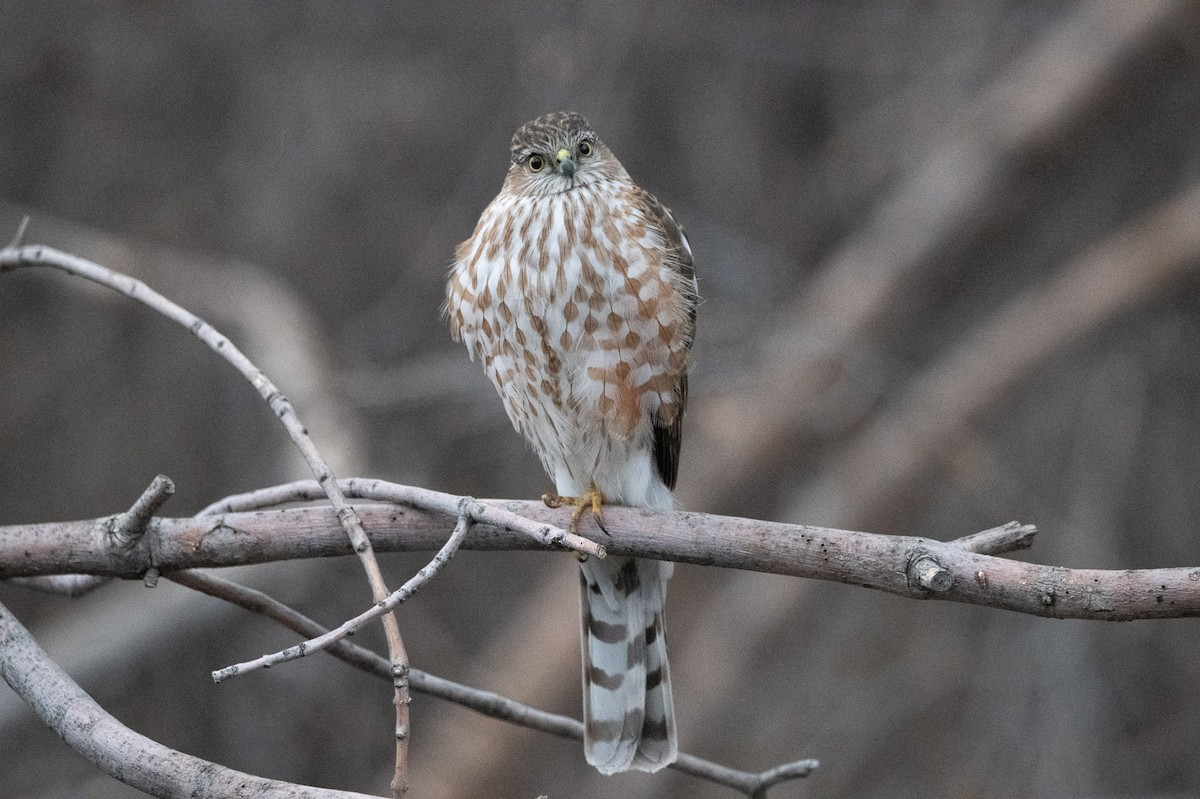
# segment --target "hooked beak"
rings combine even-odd
[[[574,176],[576,169],[575,161],[571,158],[571,154],[569,150],[565,148],[560,148],[555,155],[559,171],[569,178]]]

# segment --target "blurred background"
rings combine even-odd
[[[450,339],[438,313],[449,260],[503,180],[512,130],[547,110],[582,110],[633,176],[672,208],[694,245],[702,296],[678,496],[688,509],[948,540],[1017,518],[1041,528],[1028,559],[1056,565],[1116,569],[1200,564],[1200,90],[1200,6],[1190,2],[977,2],[543,3],[34,3],[0,0],[0,239],[31,213],[28,242],[52,245],[139,277],[229,334],[288,394],[336,470],[480,496],[538,497],[549,485],[478,367]],[[1200,787],[1200,630],[1195,619],[1117,624],[1050,620],[940,602],[923,603],[839,585],[681,565],[671,585],[669,639],[683,749],[749,771],[806,756],[822,761],[812,778],[773,789],[772,796],[1185,796]],[[124,510],[159,471],[179,485],[164,513],[187,516],[222,496],[306,475],[279,426],[251,388],[186,332],[119,296],[45,269],[0,276],[0,525],[100,516]],[[295,642],[271,624],[165,582],[153,591],[128,581],[71,601],[0,583],[0,598],[92,696],[129,726],[173,748],[268,777],[382,794],[391,776],[391,688],[328,658],[314,658],[214,687],[208,671]],[[567,555],[465,553],[399,615],[414,666],[558,712],[579,714],[576,565]],[[674,773],[603,778],[583,764],[581,747],[418,695],[413,705],[412,797],[734,797],[731,791]],[[4,687],[0,692],[0,797],[138,796],[74,754]],[[234,575],[333,625],[370,601],[357,562],[343,559],[234,570]],[[388,579],[399,585],[426,557],[386,556]],[[382,647],[377,629],[358,642]]]

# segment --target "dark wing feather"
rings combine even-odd
[[[679,275],[675,283],[687,306],[688,315],[687,328],[681,332],[685,348],[690,349],[694,340],[696,313],[698,298],[692,253],[683,229],[674,219],[667,208],[648,192],[641,191],[641,200],[648,219],[659,228],[668,251],[667,265]],[[674,489],[678,475],[679,460],[682,438],[682,421],[686,407],[688,382],[686,368],[679,375],[675,388],[680,411],[667,423],[656,414],[652,417],[654,459],[659,476],[668,488]]]
[[[677,392],[679,397],[680,411],[669,424],[664,424],[657,414],[652,417],[653,448],[657,470],[664,484],[670,489],[674,489],[678,475],[679,457],[682,439],[682,428],[683,412],[686,405],[687,383],[687,374],[683,373],[677,384]]]

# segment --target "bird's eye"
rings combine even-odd
[[[532,172],[539,172],[545,167],[545,161],[543,157],[539,155],[533,155],[528,160],[528,166]]]
[[[579,153],[583,156],[588,156],[592,155],[594,148],[590,140],[584,139],[586,140],[581,141],[578,147]]]

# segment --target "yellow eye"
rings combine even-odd
[[[579,153],[583,156],[591,156],[594,150],[592,143],[588,140],[581,141],[578,147]]]
[[[543,157],[539,155],[532,155],[528,161],[528,166],[532,172],[539,172],[545,167],[545,161]]]

